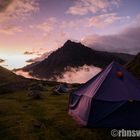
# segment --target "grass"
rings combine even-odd
[[[110,130],[102,129],[96,129],[82,128],[78,126],[72,118],[68,115],[67,111],[68,99],[69,95],[67,94],[58,96],[56,95],[51,95],[51,87],[49,87],[49,90],[43,92],[43,99],[37,100],[32,99],[31,97],[27,96],[27,91],[24,91],[6,94],[0,95],[0,139],[3,140],[101,140],[105,139],[108,140],[113,138],[110,135]]]

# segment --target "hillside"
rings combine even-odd
[[[134,59],[128,63],[126,65],[127,70],[128,70],[139,79],[140,79],[140,53],[138,53]]]
[[[21,76],[19,76],[15,74],[11,71],[7,69],[0,66],[0,83],[3,84],[8,83],[21,81],[22,79],[22,81],[26,79],[25,78]]]
[[[24,77],[17,75],[11,71],[7,69],[0,66],[0,93],[4,93],[11,92],[23,89],[25,89],[27,86],[32,80],[24,78]]]
[[[62,73],[68,70],[68,67],[77,67],[85,65],[93,65],[97,67],[103,68],[107,65],[113,60],[115,60],[119,62],[121,64],[125,64],[127,61],[132,59],[134,57],[131,55],[120,53],[114,53],[97,51],[87,47],[80,43],[76,43],[69,40],[63,45],[63,46],[52,53],[48,57],[48,58],[38,63],[29,65],[28,66],[23,68],[24,71],[28,71],[32,76],[37,76],[35,77],[42,78],[51,79],[55,80],[58,75],[60,77],[64,74]]]

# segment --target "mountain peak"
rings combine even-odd
[[[80,46],[78,45],[82,46],[81,45],[84,46],[84,45],[79,42],[75,42],[70,40],[68,40],[64,43],[63,47],[71,47]]]
[[[69,44],[74,42],[70,40],[69,40],[67,40],[64,44],[64,45]]]
[[[56,80],[56,77],[61,77],[68,67],[73,67],[71,68],[80,67],[86,65],[92,66],[91,65],[102,68],[108,65],[113,60],[115,60],[122,64],[124,64],[125,63],[127,58],[131,57],[130,55],[124,54],[113,53],[97,51],[93,50],[92,49],[87,47],[80,43],[74,42],[70,40],[67,40],[64,45],[60,48],[59,48],[50,55],[49,56],[49,57],[44,60],[40,62],[36,65],[29,67],[24,67],[23,71],[32,71],[31,75],[40,78],[44,78]]]

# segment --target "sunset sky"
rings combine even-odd
[[[44,53],[50,52],[63,45],[66,40],[69,39],[76,41],[81,41],[90,47],[94,47],[94,44],[99,46],[98,50],[105,50],[121,52],[130,53],[136,54],[140,49],[140,0],[0,0],[0,65],[4,66],[10,69],[22,67],[28,64],[26,61],[40,56]]]

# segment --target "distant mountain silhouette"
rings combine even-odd
[[[32,76],[37,76],[35,77],[42,78],[51,79],[55,80],[57,76],[61,77],[66,70],[67,67],[77,67],[85,65],[93,65],[97,67],[103,68],[109,64],[112,60],[116,60],[117,61],[121,64],[125,64],[128,60],[131,60],[134,56],[132,55],[120,53],[113,53],[109,52],[97,51],[87,47],[80,43],[73,42],[69,40],[62,46],[62,47],[53,52],[44,60],[40,62],[29,65],[23,68],[24,71],[28,71]]]
[[[140,53],[138,53],[133,60],[126,64],[126,68],[139,79],[140,79]]]

